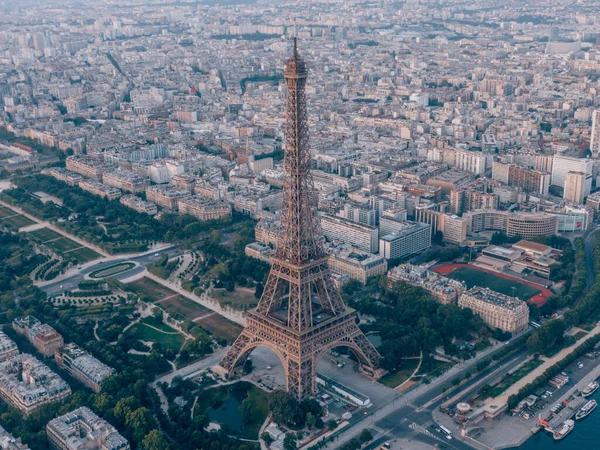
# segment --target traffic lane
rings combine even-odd
[[[494,362],[479,374],[473,377],[464,385],[460,389],[466,389],[487,376],[492,372],[497,369],[498,366],[504,364],[508,359],[520,357],[525,357],[528,353],[527,349],[523,349],[511,354],[505,356],[498,361]],[[424,404],[430,401],[443,393],[443,389],[445,386],[447,390],[451,386],[453,381],[458,378],[462,379],[466,370],[471,370],[469,369],[465,369],[451,377],[443,383],[420,396],[415,401],[415,403]],[[443,402],[443,398],[437,401],[431,406],[435,406]],[[454,394],[448,394],[449,396]]]
[[[76,274],[68,278],[47,285],[41,288],[49,295],[53,295],[61,293],[67,290],[71,290],[77,287],[80,281],[87,275],[96,271],[118,264],[129,262],[137,262],[139,266],[127,270],[116,275],[115,278],[120,279],[125,279],[143,271],[146,266],[156,261],[157,257],[169,251],[169,258],[181,256],[184,252],[180,250],[174,250],[171,246],[170,248],[162,249],[150,255],[143,255],[136,257],[127,259],[121,258],[108,261],[103,261],[81,270],[79,274]]]

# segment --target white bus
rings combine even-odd
[[[535,328],[539,328],[541,325],[539,323],[532,321],[530,321],[530,325]]]
[[[444,426],[440,425],[440,427],[441,431],[445,434],[447,439],[452,439],[452,432]]]

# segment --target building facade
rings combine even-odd
[[[59,450],[130,450],[130,444],[113,426],[86,407],[81,407],[50,421],[46,426],[47,436],[53,447]]]
[[[470,308],[474,313],[478,315],[493,329],[498,328],[506,332],[517,333],[524,330],[528,327],[529,319],[529,309],[526,303],[514,297],[512,297],[487,289],[479,287],[474,287],[461,295],[458,301],[458,305],[463,308]]]
[[[24,316],[14,319],[13,324],[13,329],[20,334],[24,335],[34,346],[40,353],[46,357],[50,357],[65,344],[62,335],[57,332],[49,325],[42,323],[33,316]]]

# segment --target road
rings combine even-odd
[[[376,449],[384,442],[397,440],[402,442],[402,448],[406,448],[406,440],[419,441],[433,445],[437,443],[442,448],[463,450],[472,449],[472,446],[455,438],[451,440],[446,439],[444,435],[431,428],[434,424],[432,413],[446,398],[445,391],[455,380],[464,378],[464,373],[472,367],[479,360],[491,353],[501,350],[502,345],[466,363],[461,369],[454,368],[439,378],[431,385],[422,385],[389,403],[363,420],[355,424],[340,436],[332,448],[337,448],[354,437],[358,436],[363,429],[372,429],[376,438],[373,443],[364,448],[370,450]],[[490,375],[500,366],[506,364],[513,367],[526,357],[526,350],[519,350],[506,355],[476,376],[471,378],[459,388],[461,392],[466,390]]]
[[[183,251],[172,246],[153,251],[145,253],[141,255],[130,257],[125,256],[121,257],[115,257],[95,263],[87,264],[80,269],[75,269],[76,273],[63,279],[40,285],[40,288],[45,291],[48,295],[54,295],[77,288],[79,282],[85,278],[85,276],[95,271],[124,262],[134,262],[136,266],[112,277],[120,280],[125,279],[144,271],[147,266],[157,261],[158,256],[168,252],[170,258],[176,257],[182,255]]]

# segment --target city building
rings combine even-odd
[[[158,212],[157,206],[155,204],[148,201],[145,201],[134,195],[125,195],[120,198],[120,203],[138,212],[143,213],[150,215],[156,215]]]
[[[20,437],[16,438],[11,434],[5,430],[1,425],[0,428],[0,449],[5,450],[29,450],[29,446],[23,443]]]
[[[523,331],[528,327],[529,319],[529,309],[526,303],[516,298],[499,293],[486,288],[478,287],[475,287],[463,293],[459,298],[458,305],[463,308],[470,308],[474,313],[478,315],[493,329],[498,328],[506,332],[517,333]]]
[[[456,304],[459,297],[467,290],[463,282],[451,279],[432,271],[427,270],[423,267],[410,264],[402,264],[389,270],[388,275],[388,279],[393,282],[402,281],[414,286],[420,286],[427,291],[438,301],[443,304]]]
[[[338,217],[332,216],[328,214],[322,214],[320,217],[321,228],[324,236],[331,242],[340,242],[352,245],[361,250],[372,253],[377,253],[379,249],[379,230],[372,226],[359,224],[355,222]]]
[[[590,139],[590,150],[592,154],[596,158],[600,156],[600,110],[594,110],[592,114],[592,127]]]
[[[333,273],[341,275],[346,275],[351,278],[359,281],[365,285],[367,281],[370,277],[386,274],[387,269],[387,261],[380,255],[376,255],[353,248],[350,245],[345,247],[330,254],[328,261],[329,268]]]
[[[104,380],[115,373],[114,369],[109,367],[98,360],[91,355],[74,344],[67,344],[59,350],[55,352],[55,358],[58,364],[63,368],[71,375],[76,378],[96,393],[100,392]]]
[[[64,344],[63,337],[50,326],[41,322],[32,315],[15,318],[13,321],[13,329],[27,338],[41,354],[47,357],[53,356],[55,351],[61,348]]]
[[[519,236],[525,239],[530,239],[534,237],[542,235],[546,236],[558,233],[558,220],[556,216],[546,213],[536,213],[514,212],[490,210],[477,210],[466,213],[463,217],[467,220],[467,233],[478,233],[484,231],[500,231],[506,233],[509,237]]]
[[[560,155],[555,155],[553,164],[551,184],[564,189],[567,178],[567,174],[570,172],[582,172],[588,175],[593,174],[593,162],[589,159],[569,157]],[[586,179],[586,183],[590,185],[585,187],[586,196],[591,190],[591,184],[592,180],[591,177]]]
[[[14,341],[7,336],[4,332],[0,331],[0,362],[4,361],[11,358],[15,356],[20,352],[17,346]]]
[[[85,177],[93,179],[97,181],[101,181],[104,173],[108,170],[105,164],[100,161],[88,157],[78,156],[71,156],[66,159],[66,169],[79,174]]]
[[[551,179],[550,173],[546,173],[541,171],[523,167],[513,164],[506,164],[496,161],[493,163],[492,178],[502,182],[512,187],[521,188],[525,192],[544,195],[548,195]]]
[[[131,172],[120,170],[116,170],[104,173],[102,177],[103,184],[134,193],[140,192],[144,192],[148,185],[148,181],[146,177],[137,175]]]
[[[113,426],[86,407],[81,407],[50,421],[46,426],[46,434],[53,447],[59,450],[129,450],[131,447],[127,440]]]
[[[99,182],[91,180],[79,181],[79,187],[83,190],[99,196],[103,198],[107,198],[109,200],[115,200],[121,196],[121,190],[114,187],[105,185]]]
[[[158,205],[171,210],[177,210],[177,207],[179,199],[185,198],[190,196],[190,192],[186,190],[182,190],[174,188],[171,186],[165,186],[154,185],[146,187],[146,200],[157,204]]]
[[[181,214],[189,214],[201,221],[205,221],[222,219],[232,215],[232,211],[231,205],[223,202],[219,202],[212,200],[196,198],[197,197],[186,197],[178,199],[178,209]]]
[[[0,398],[8,404],[26,415],[35,411],[45,404],[62,400],[68,397],[71,393],[69,385],[45,365],[30,354],[20,354],[0,363]]]
[[[564,186],[564,191],[563,198],[572,202],[580,204],[584,204],[584,199],[590,194],[586,187],[591,186],[591,181],[592,175],[581,172],[568,172],[567,175]],[[588,177],[589,179],[589,185],[588,182]]]
[[[400,258],[421,252],[431,246],[431,225],[422,223],[406,221],[403,229],[389,234],[383,235],[380,239],[380,254],[386,259],[393,259]]]
[[[82,175],[59,167],[53,167],[55,168],[43,169],[42,173],[50,175],[56,179],[64,182],[70,186],[78,186],[83,179]]]

